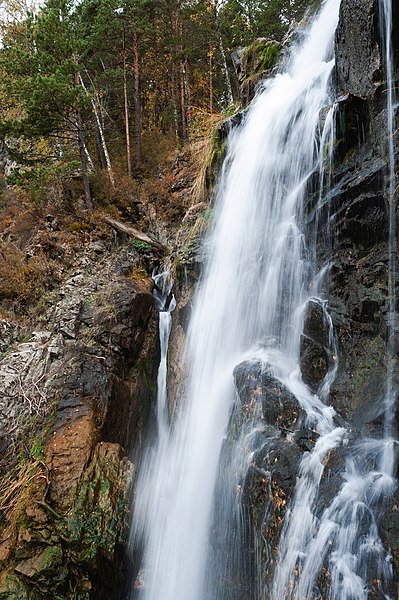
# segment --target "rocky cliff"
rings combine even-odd
[[[156,397],[156,381],[159,358],[158,315],[153,302],[151,273],[153,268],[168,259],[169,247],[179,246],[191,230],[201,208],[190,211],[182,226],[182,218],[195,200],[192,190],[197,167],[186,150],[159,169],[155,187],[151,179],[144,201],[130,220],[120,221],[111,218],[111,226],[101,218],[86,234],[85,216],[81,217],[83,226],[69,226],[73,234],[65,233],[52,215],[37,224],[24,248],[27,270],[31,261],[51,254],[57,276],[49,289],[35,290],[34,298],[25,297],[21,313],[40,298],[26,318],[12,312],[12,300],[5,297],[0,315],[0,452],[0,598],[11,600],[71,599],[86,598],[110,600],[121,596],[130,559],[127,555],[132,484],[146,431],[147,421]],[[135,237],[130,224],[136,225],[139,212],[140,224],[153,237],[144,242]],[[9,228],[2,236],[16,238]]]

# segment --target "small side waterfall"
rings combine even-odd
[[[167,390],[167,363],[169,340],[172,323],[172,313],[176,306],[175,296],[171,294],[173,281],[169,271],[165,270],[159,273],[154,271],[152,277],[154,284],[153,294],[156,307],[159,313],[160,362],[158,370],[157,385],[156,420],[157,432],[152,432],[146,451],[141,463],[139,475],[136,487],[138,491],[135,500],[135,517],[131,533],[131,545],[137,552],[140,544],[146,535],[146,524],[157,519],[160,516],[153,512],[157,508],[152,501],[154,494],[162,495],[163,491],[159,487],[159,480],[158,473],[163,455],[167,447],[170,430],[170,423]],[[146,583],[147,574],[144,568],[139,571],[133,589],[141,589]]]
[[[159,441],[167,437],[169,429],[169,414],[167,392],[167,359],[169,340],[172,323],[172,313],[176,306],[175,298],[171,293],[172,281],[169,271],[158,273],[153,272],[154,289],[153,293],[156,306],[159,312],[160,361],[157,380],[157,420]]]

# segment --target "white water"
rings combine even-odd
[[[300,599],[318,597],[318,579],[324,566],[328,570],[330,580],[328,596],[329,600],[366,600],[371,590],[370,583],[374,580],[374,588],[386,599],[390,598],[386,590],[392,577],[392,558],[379,539],[377,520],[385,499],[391,497],[395,488],[394,469],[396,451],[393,436],[393,424],[397,391],[394,380],[394,347],[396,316],[395,276],[396,272],[396,222],[394,197],[395,185],[395,174],[393,132],[394,116],[391,37],[392,33],[392,8],[390,0],[380,0],[380,6],[383,23],[382,32],[386,65],[387,79],[388,198],[389,202],[389,257],[387,371],[387,388],[383,401],[385,405],[385,439],[357,442],[348,454],[342,487],[321,515],[316,517],[314,506],[320,480],[324,468],[322,462],[325,455],[324,446],[327,436],[320,437],[314,451],[303,459],[293,502],[284,525],[280,545],[280,556],[275,574],[272,595],[273,600],[284,598]],[[334,441],[339,444],[339,435],[345,437],[345,430],[330,433]]]
[[[327,115],[323,131],[319,130],[322,110],[331,104],[329,81],[333,66],[332,51],[340,0],[326,0],[319,16],[309,30],[301,48],[294,49],[287,71],[267,83],[252,105],[243,125],[230,135],[229,148],[216,199],[214,228],[207,242],[207,266],[197,292],[188,337],[185,360],[190,369],[189,385],[178,401],[179,409],[171,428],[167,414],[166,381],[166,353],[169,325],[164,325],[163,360],[159,370],[158,393],[158,439],[142,465],[135,508],[133,537],[142,541],[145,585],[140,593],[143,600],[230,600],[227,591],[218,591],[210,564],[210,530],[214,505],[230,504],[226,496],[214,498],[220,456],[235,398],[232,374],[235,366],[247,358],[269,365],[275,374],[297,398],[308,416],[308,424],[320,434],[313,451],[304,454],[293,499],[284,524],[280,544],[280,555],[271,589],[266,590],[260,574],[257,598],[276,600],[318,598],[317,577],[325,564],[330,572],[329,600],[367,600],[368,565],[375,562],[375,573],[385,581],[391,577],[390,559],[379,540],[374,510],[383,496],[391,492],[394,484],[389,469],[381,466],[393,452],[393,441],[368,441],[354,447],[348,457],[341,488],[321,514],[316,514],[317,496],[327,454],[349,443],[346,429],[335,426],[333,409],[325,405],[338,363],[333,361],[317,397],[301,381],[299,366],[299,346],[304,310],[309,299],[316,298],[324,308],[329,327],[331,356],[337,356],[332,324],[321,295],[321,284],[329,266],[316,274],[314,231],[310,248],[306,248],[303,203],[309,178],[317,171],[321,182],[325,181],[323,149],[326,145],[332,159],[334,110]],[[241,435],[234,469],[244,471],[250,463],[263,427],[255,420]]]
[[[176,306],[176,302],[174,296],[170,297],[172,282],[169,272],[167,271],[157,274],[153,272],[153,278],[155,285],[153,294],[155,299],[155,303],[159,313],[160,362],[158,371],[157,384],[157,416],[158,434],[160,442],[167,437],[169,429],[169,414],[167,392],[167,359],[169,340],[172,323],[172,312]]]
[[[176,302],[171,290],[173,282],[168,270],[160,273],[154,272],[152,276],[154,283],[154,289],[153,294],[156,307],[159,312],[159,325],[160,359],[157,380],[157,389],[156,418],[157,430],[154,443],[149,445],[143,458],[136,487],[140,492],[135,501],[135,518],[131,534],[132,540],[132,546],[136,546],[138,542],[144,539],[150,542],[151,534],[156,536],[156,531],[147,530],[146,524],[154,522],[161,516],[156,512],[158,507],[153,501],[154,496],[161,498],[163,493],[158,475],[164,453],[167,447],[170,429],[170,425],[167,388],[167,363],[169,340],[172,323],[172,313],[176,306]],[[141,569],[137,577],[134,587],[139,590],[145,584],[146,574],[145,570]]]
[[[387,386],[385,398],[386,411],[385,416],[385,438],[392,438],[395,434],[393,426],[394,422],[397,391],[394,379],[395,363],[394,358],[397,314],[396,313],[396,291],[395,287],[396,273],[396,262],[397,244],[396,235],[397,225],[396,221],[395,182],[394,130],[394,97],[393,64],[392,32],[393,27],[392,14],[392,0],[380,0],[381,36],[386,75],[386,116],[387,149],[388,159],[388,181],[387,188],[389,208],[389,240],[388,288],[387,349],[387,361],[388,365],[387,376]],[[386,473],[393,474],[395,456],[392,443],[384,453],[382,461],[382,468]]]

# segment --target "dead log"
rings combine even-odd
[[[124,233],[138,240],[148,244],[152,247],[165,253],[169,252],[169,250],[166,246],[155,240],[154,240],[144,233],[115,219],[110,217],[104,217],[104,220],[116,230],[120,232]]]

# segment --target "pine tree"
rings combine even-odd
[[[87,165],[88,159],[82,115],[88,104],[87,95],[80,84],[80,42],[76,34],[76,27],[71,3],[67,0],[49,0],[37,16],[30,14],[16,36],[15,29],[5,36],[0,55],[0,68],[4,75],[1,81],[1,90],[20,107],[16,115],[1,115],[0,128],[0,135],[25,140],[38,140],[42,138],[53,140],[58,149],[67,142],[78,144],[86,206],[90,211],[92,207]]]

